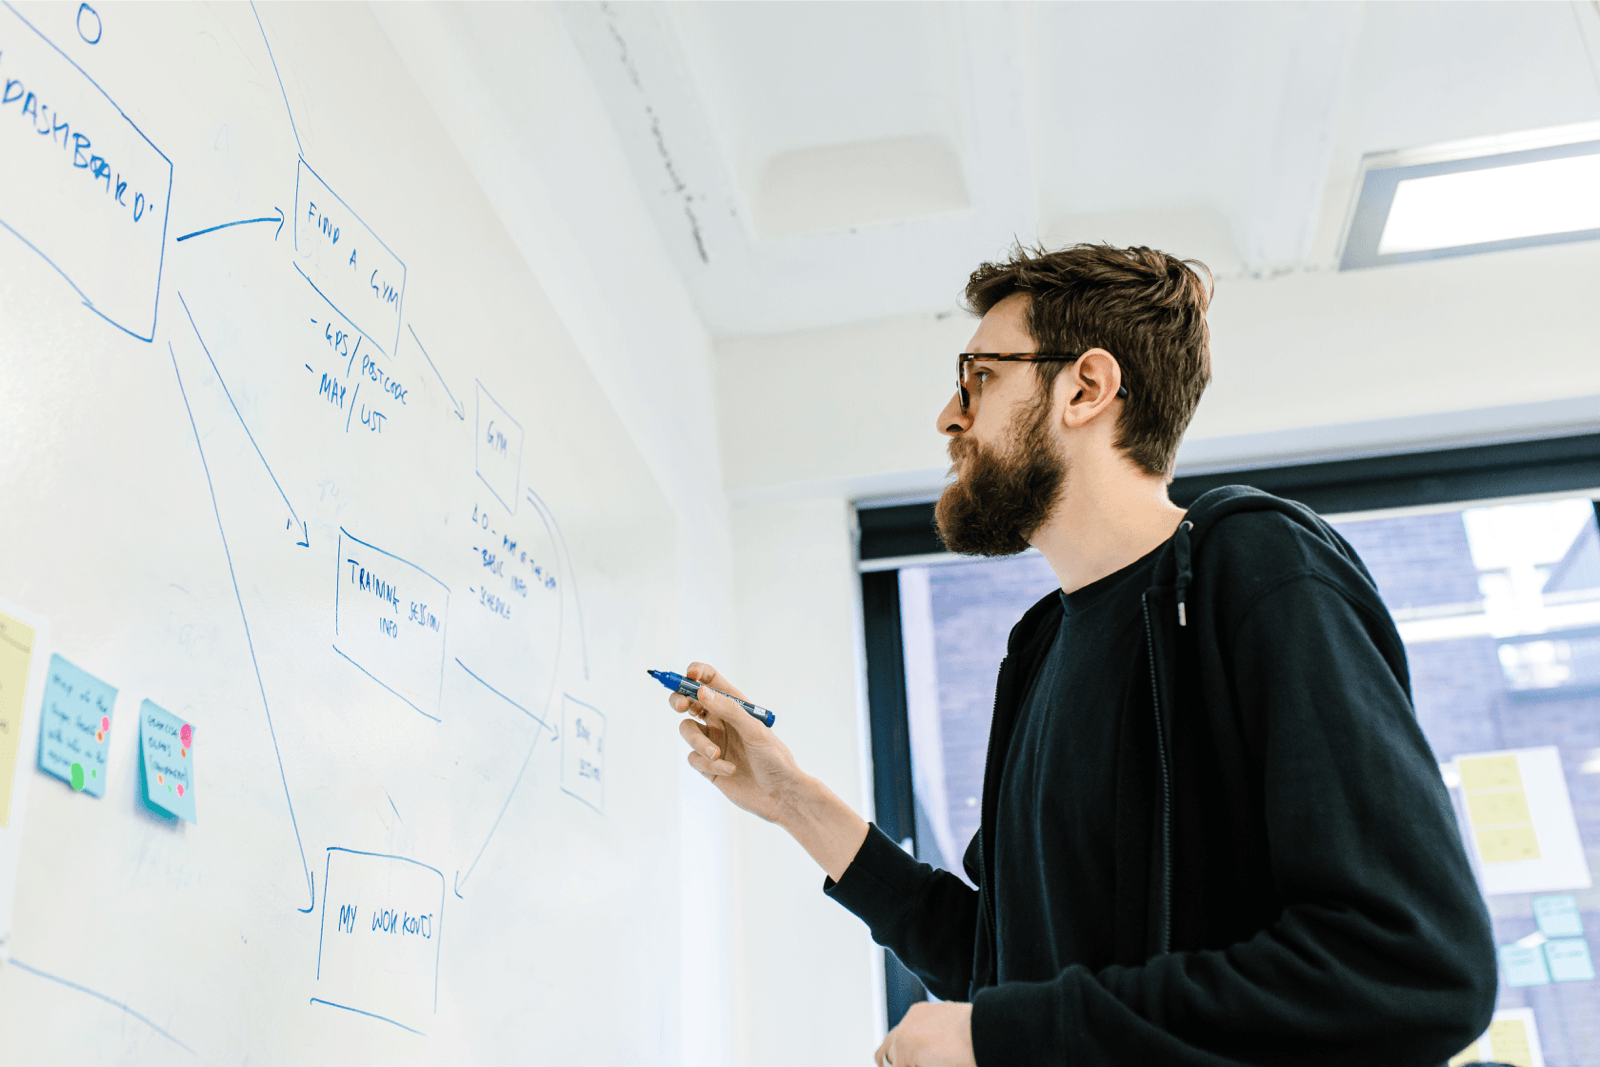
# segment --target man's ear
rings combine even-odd
[[[1078,427],[1086,424],[1114,405],[1122,385],[1120,365],[1108,351],[1100,348],[1092,348],[1067,367],[1057,379],[1057,397],[1065,400],[1062,418],[1067,427]]]

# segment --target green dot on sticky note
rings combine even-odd
[[[173,786],[169,784],[167,788],[168,788],[169,793],[173,793]]]
[[[72,788],[77,791],[81,791],[84,787],[85,782],[84,769],[80,762],[73,762],[70,768],[70,783]]]
[[[97,769],[91,769],[90,774],[91,778],[97,779],[98,775]]]

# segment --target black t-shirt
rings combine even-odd
[[[998,920],[998,973],[1000,982],[1049,980],[1074,963],[1097,969],[1114,962],[1115,828],[1107,813],[1114,809],[1118,721],[1143,662],[1145,640],[1140,597],[1149,586],[1158,548],[1132,564],[1072,593],[1060,593],[1066,615],[1020,712],[1001,775],[995,834],[994,888]],[[1055,929],[1050,917],[1066,912],[1107,920],[1074,923],[1069,930]],[[1069,775],[1047,776],[1040,768],[1040,755],[1052,768],[1071,767]]]

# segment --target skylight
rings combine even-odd
[[[1341,270],[1546,244],[1600,238],[1600,123],[1374,155],[1364,158],[1360,192],[1347,237]]]

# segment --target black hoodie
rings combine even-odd
[[[978,890],[905,854],[874,827],[841,881],[824,890],[868,923],[871,933],[942,999],[973,1001],[972,1034],[978,1067],[1255,1064],[1434,1067],[1481,1035],[1493,1011],[1497,971],[1491,929],[1434,756],[1414,719],[1404,647],[1372,579],[1349,544],[1307,508],[1245,487],[1228,487],[1204,494],[1157,556],[1143,608],[1149,683],[1131,687],[1128,705],[1105,712],[1119,717],[1116,795],[1105,816],[1115,824],[1117,901],[1113,914],[1084,914],[1041,900],[1050,931],[1091,924],[1113,927],[1116,960],[1097,969],[1076,963],[1049,981],[997,983],[991,874],[1000,768],[1025,694],[1058,631],[1063,607],[1055,590],[1034,605],[1014,628],[999,672],[979,830],[964,859]],[[1072,768],[1039,752],[1041,775],[1070,775]]]

